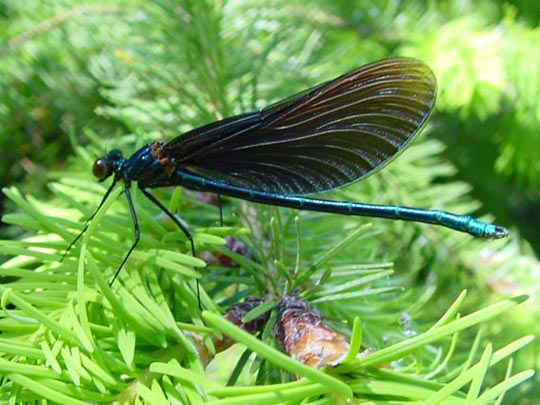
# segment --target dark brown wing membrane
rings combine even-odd
[[[164,146],[164,155],[174,159],[176,166],[202,176],[234,185],[273,193],[294,194],[307,194],[325,191],[358,180],[381,168],[406,147],[428,118],[436,97],[436,80],[430,68],[415,59],[393,58],[372,63],[298,95],[270,106],[261,111],[234,117],[195,129],[173,140]]]

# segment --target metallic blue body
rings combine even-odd
[[[475,237],[492,238],[500,238],[506,236],[507,232],[505,228],[487,223],[476,219],[470,216],[458,215],[443,211],[413,208],[401,206],[380,205],[310,198],[302,196],[274,194],[255,190],[242,188],[194,175],[180,169],[175,172],[173,182],[194,190],[212,192],[264,204],[287,207],[302,210],[316,211],[346,215],[395,219],[439,225],[459,231],[468,233]]]
[[[151,188],[159,186],[154,184],[168,181],[168,177],[159,161],[152,156],[152,144],[147,144],[136,152],[129,158],[117,154],[117,150],[110,152],[104,159],[110,161],[117,180],[122,179],[127,186],[132,181],[137,182],[141,188],[151,187]]]
[[[395,219],[439,225],[479,237],[488,238],[500,238],[506,236],[507,232],[504,228],[481,221],[469,216],[455,214],[443,211],[413,208],[401,206],[367,204],[363,203],[337,201],[311,198],[303,196],[278,194],[240,187],[200,176],[179,168],[169,175],[164,169],[162,164],[152,156],[152,144],[148,144],[128,158],[119,155],[116,150],[108,154],[104,159],[109,159],[115,173],[115,181],[122,180],[128,189],[132,181],[137,183],[141,189],[169,186],[180,185],[193,190],[211,192],[269,205],[280,206],[303,210],[316,211],[346,215]]]

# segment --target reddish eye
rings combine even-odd
[[[105,179],[106,178],[111,175],[112,171],[112,168],[110,164],[106,159],[102,158],[100,158],[95,161],[92,168],[93,175],[97,178],[101,180]]]

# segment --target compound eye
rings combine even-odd
[[[106,159],[102,158],[100,158],[95,161],[92,168],[93,175],[97,178],[101,180],[105,179],[111,175],[112,173],[112,167],[110,163]]]

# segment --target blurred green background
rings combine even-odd
[[[380,180],[367,180],[365,193],[380,202],[446,209],[483,215],[512,230],[512,238],[500,243],[468,242],[458,237],[394,225],[379,240],[381,247],[371,255],[393,260],[409,285],[433,287],[432,312],[434,319],[462,288],[472,289],[477,305],[506,295],[531,294],[530,305],[514,318],[491,326],[490,335],[503,340],[538,331],[540,223],[540,4],[536,1],[351,1],[341,0],[252,2],[245,0],[208,2],[196,1],[120,1],[114,2],[65,0],[53,2],[6,0],[0,3],[0,155],[1,186],[16,184],[25,192],[45,201],[50,197],[46,183],[62,171],[88,172],[73,151],[78,145],[87,145],[94,154],[122,145],[126,153],[154,138],[168,139],[199,124],[258,108],[371,61],[396,54],[419,58],[432,67],[439,81],[439,95],[433,116],[422,138]],[[537,381],[526,384],[513,398],[522,403],[534,403],[539,393]],[[539,369],[538,343],[518,361],[522,366]],[[25,231],[2,225],[2,238],[17,238]],[[1,199],[2,213],[16,210],[6,199]]]

